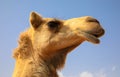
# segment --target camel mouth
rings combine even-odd
[[[84,32],[85,35],[84,36],[86,40],[93,43],[98,44],[100,43],[100,40],[98,38],[99,36],[95,34],[85,33]]]
[[[99,37],[100,37],[104,34],[104,30],[101,30],[101,31],[94,33],[82,31],[79,31],[79,36],[83,37],[86,41],[96,44],[99,44],[100,42]]]
[[[89,32],[84,32],[84,37],[85,37],[87,41],[97,44],[100,43],[99,36],[100,38],[103,34],[104,36],[105,31],[102,29],[98,30],[98,31],[93,33]]]

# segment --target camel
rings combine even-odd
[[[85,41],[87,41],[95,44],[99,44],[100,42],[99,37],[101,37],[104,33],[105,32],[103,28],[101,26],[98,20],[90,16],[79,17],[77,18],[72,18],[67,20],[63,20],[52,18],[43,18],[42,16],[35,12],[31,12],[29,22],[30,20],[30,27],[26,30],[20,34],[18,46],[14,51],[13,54],[14,59],[15,57],[16,62],[14,71],[12,77],[59,77],[57,73],[57,71],[63,68],[65,64],[67,54],[69,53],[78,46]]]

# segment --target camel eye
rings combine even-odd
[[[51,21],[46,24],[51,28],[58,28],[60,26],[60,22],[58,21]]]

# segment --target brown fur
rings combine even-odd
[[[34,12],[32,12],[30,16],[30,21],[31,27],[26,30],[25,32],[21,33],[18,46],[14,51],[13,55],[16,60],[15,71],[14,69],[13,77],[58,77],[57,72],[57,70],[61,69],[64,66],[67,54],[72,50],[75,48],[84,41],[86,40],[94,43],[98,43],[99,42],[98,37],[103,35],[104,33],[104,31],[98,22],[98,21],[96,22],[94,18],[90,17],[86,17],[73,19],[67,20],[61,20],[50,18],[42,18],[41,16]],[[88,26],[88,25],[92,25],[92,28]],[[84,27],[80,26],[83,25],[84,25]],[[94,33],[97,32],[97,34]],[[79,21],[81,22],[76,22]],[[75,25],[74,27],[72,26]],[[88,21],[89,20],[91,21]],[[87,28],[84,28],[85,27]]]

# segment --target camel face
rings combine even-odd
[[[91,42],[94,43],[99,43],[99,39],[98,38],[104,34],[104,30],[100,25],[100,24],[97,20],[93,18],[88,16],[79,18],[75,18],[67,20],[60,20],[52,18],[43,18],[39,15],[34,12],[32,12],[30,16],[30,22],[32,26],[34,31],[33,32],[33,39],[32,39],[35,46],[36,47],[39,49],[39,46],[42,50],[43,49],[47,51],[49,50],[50,51],[56,51],[61,49],[70,48],[74,48],[80,44],[84,41],[86,40]]]
[[[104,30],[101,26],[98,20],[96,20],[96,19],[89,16],[85,16],[85,17],[76,18],[70,19],[65,22],[65,26],[66,24],[71,26],[69,27],[74,31],[76,31],[78,35],[82,37],[86,40],[88,41],[96,44],[100,42],[98,38],[102,36],[103,35],[105,31]]]

